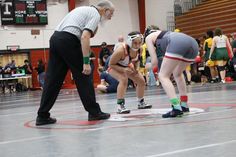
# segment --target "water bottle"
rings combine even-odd
[[[149,80],[148,85],[151,86],[155,86],[156,85],[156,81],[155,76],[151,68],[150,67],[149,74],[149,78],[148,82]]]

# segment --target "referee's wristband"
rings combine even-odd
[[[89,57],[83,57],[83,63],[86,64],[90,64],[90,60]]]

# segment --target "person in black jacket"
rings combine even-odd
[[[105,65],[105,61],[107,58],[108,57],[112,54],[112,53],[108,47],[107,48],[107,44],[106,42],[102,42],[101,47],[101,51],[99,53],[98,63],[99,67],[98,66],[98,71],[101,72],[105,71],[104,67]]]
[[[38,66],[34,69],[36,70],[38,74],[38,78],[41,89],[42,87],[43,89],[45,77],[45,65],[42,60],[43,59],[39,59],[38,62]]]

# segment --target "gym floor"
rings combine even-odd
[[[60,94],[51,112],[52,117],[56,117],[58,121],[56,124],[37,127],[35,125],[36,112],[39,106],[41,91],[31,91],[1,95],[0,108],[0,156],[3,157],[163,157],[235,157],[236,153],[236,82],[224,84],[207,84],[203,85],[197,84],[188,87],[189,97],[190,113],[180,118],[165,119],[161,118],[161,114],[167,112],[170,108],[167,96],[161,87],[148,87],[145,94],[146,101],[154,106],[152,109],[142,110],[137,110],[137,101],[134,89],[129,89],[126,95],[126,100],[127,108],[131,110],[131,114],[123,115],[116,114],[116,94],[97,94],[97,99],[103,111],[111,113],[110,120],[89,122],[87,120],[87,114],[82,105],[76,90],[61,90]]]

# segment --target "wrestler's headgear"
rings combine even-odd
[[[158,30],[155,30],[150,27],[149,27],[145,30],[144,35],[144,42],[146,38],[149,34],[150,34],[157,31]]]
[[[132,46],[133,39],[134,40],[137,38],[141,38],[142,42],[143,40],[143,35],[140,33],[136,33],[138,34],[128,35],[127,40],[127,44],[132,50],[137,51],[139,50],[134,48]]]

